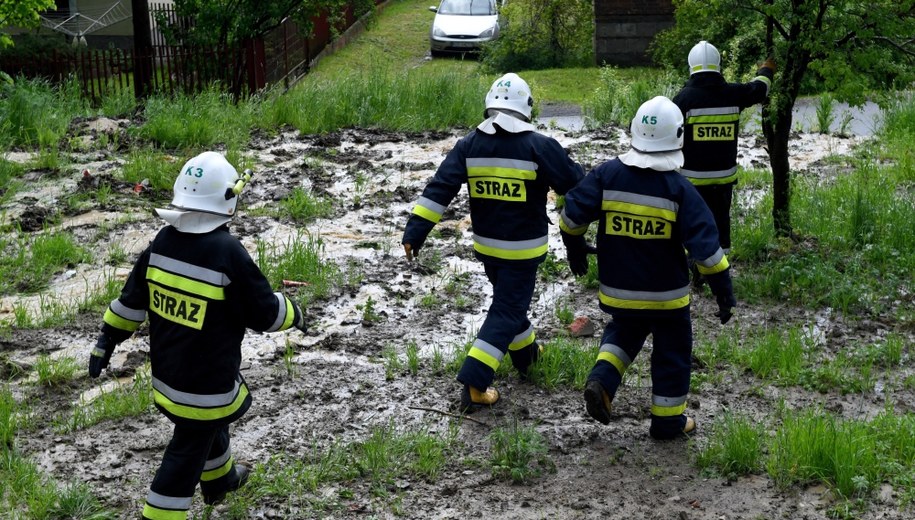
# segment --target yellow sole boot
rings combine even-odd
[[[689,433],[695,430],[697,425],[695,420],[691,417],[687,416],[686,419],[686,423],[682,431],[684,434]]]
[[[469,385],[465,385],[461,395],[461,411],[465,413],[472,413],[484,407],[495,405],[500,400],[500,395],[498,391],[492,387],[488,387],[485,391],[481,391]]]
[[[601,384],[597,380],[592,380],[587,382],[584,394],[587,412],[594,419],[601,423],[606,425],[610,423],[611,400],[608,394],[604,390]]]

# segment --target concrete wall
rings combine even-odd
[[[674,8],[671,0],[594,0],[595,22],[595,37],[594,46],[596,62],[600,65],[606,64],[622,66],[648,65],[652,62],[646,52],[650,42],[659,31],[671,27],[674,23]]]

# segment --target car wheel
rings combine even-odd
[[[431,57],[440,57],[444,56],[444,53],[443,52],[432,49],[430,49],[430,53]]]

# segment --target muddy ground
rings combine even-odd
[[[248,334],[244,344],[244,372],[255,396],[251,411],[233,426],[233,449],[239,458],[260,464],[274,455],[300,456],[333,444],[364,440],[371,428],[392,424],[404,431],[426,428],[444,434],[457,423],[458,441],[445,469],[436,480],[403,479],[390,488],[385,499],[373,495],[366,480],[329,485],[313,496],[261,499],[248,510],[249,518],[429,518],[736,519],[823,519],[836,501],[823,485],[780,490],[764,475],[727,479],[701,475],[691,458],[725,408],[766,418],[782,399],[790,408],[822,404],[845,417],[870,417],[883,408],[885,396],[877,392],[839,396],[771,386],[736,373],[690,397],[689,408],[700,426],[690,440],[658,442],[647,437],[650,384],[631,377],[614,402],[614,422],[604,427],[587,417],[579,391],[541,389],[510,375],[496,381],[504,400],[495,408],[459,422],[447,413],[457,402],[459,388],[452,375],[433,370],[430,360],[436,349],[447,353],[471,339],[489,304],[489,286],[471,251],[465,192],[453,203],[424,253],[441,252],[440,271],[404,259],[398,242],[413,203],[443,157],[464,131],[416,134],[345,130],[322,136],[300,136],[293,132],[257,138],[247,151],[258,173],[231,228],[253,252],[257,239],[282,247],[305,232],[304,227],[253,211],[274,204],[299,186],[334,199],[334,216],[308,224],[306,232],[323,237],[327,261],[362,272],[361,284],[343,288],[309,308],[310,333]],[[58,274],[44,295],[10,295],[0,302],[0,316],[10,319],[17,305],[39,316],[44,301],[77,302],[111,276],[124,280],[133,260],[163,223],[149,214],[154,201],[162,197],[118,180],[124,154],[103,149],[76,154],[61,172],[29,171],[30,185],[3,208],[4,224],[17,223],[37,234],[45,223],[57,221],[93,251],[95,260]],[[86,481],[105,506],[135,519],[170,434],[170,424],[155,412],[140,417],[106,422],[70,434],[56,433],[48,422],[18,437],[19,448],[60,482]],[[714,338],[736,327],[765,323],[775,327],[802,323],[832,350],[851,342],[873,342],[893,326],[875,319],[849,321],[828,310],[741,306],[738,318],[722,328],[713,317],[714,303],[708,296],[695,295],[693,311],[696,340]],[[36,417],[56,417],[141,366],[148,348],[145,327],[116,350],[108,377],[94,381],[85,376],[64,387],[42,388],[22,376],[11,381],[16,397],[30,403]],[[85,364],[102,316],[84,312],[63,327],[17,330],[0,340],[1,353],[16,365],[30,367],[39,355],[72,356]],[[491,430],[517,420],[543,434],[554,469],[521,486],[494,476],[488,467]],[[556,316],[556,305],[567,305],[598,325],[586,344],[596,346],[604,320],[592,290],[582,289],[566,271],[557,281],[539,281],[531,315],[542,343],[567,332]],[[823,156],[848,153],[862,139],[800,134],[794,137],[793,163],[801,175],[837,174]],[[544,128],[588,168],[614,156],[626,147],[626,135],[619,128],[591,134]],[[61,200],[74,191],[93,189],[99,183],[110,183],[116,196],[107,204],[61,216]],[[403,349],[410,341],[419,345],[422,362],[417,376],[401,370],[389,381],[382,355],[383,348]],[[897,490],[883,486],[861,519],[911,519],[912,511],[899,510]],[[422,308],[419,299],[459,275],[466,281],[461,307],[446,298],[440,308]],[[129,121],[87,121],[73,128],[74,135],[93,143],[101,132],[124,133]],[[757,137],[744,136],[741,157],[745,165],[765,166],[765,154]],[[127,252],[127,261],[115,266],[105,263],[113,246]],[[564,259],[558,228],[552,226],[551,252]],[[380,320],[368,323],[361,318],[369,297]],[[912,391],[897,398],[897,411],[912,411]],[[291,374],[282,357],[288,341],[295,349]],[[200,518],[205,512],[198,494],[191,515]],[[226,518],[227,505],[212,510],[210,518]],[[7,158],[25,162],[30,154],[13,152]],[[329,507],[314,509],[307,501],[321,500]],[[176,170],[187,157],[175,157]]]

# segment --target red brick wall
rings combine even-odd
[[[625,66],[640,65],[647,65],[652,62],[646,52],[649,44],[656,33],[673,25],[674,21],[672,0],[594,0],[595,24],[595,34],[594,49],[597,63]]]

